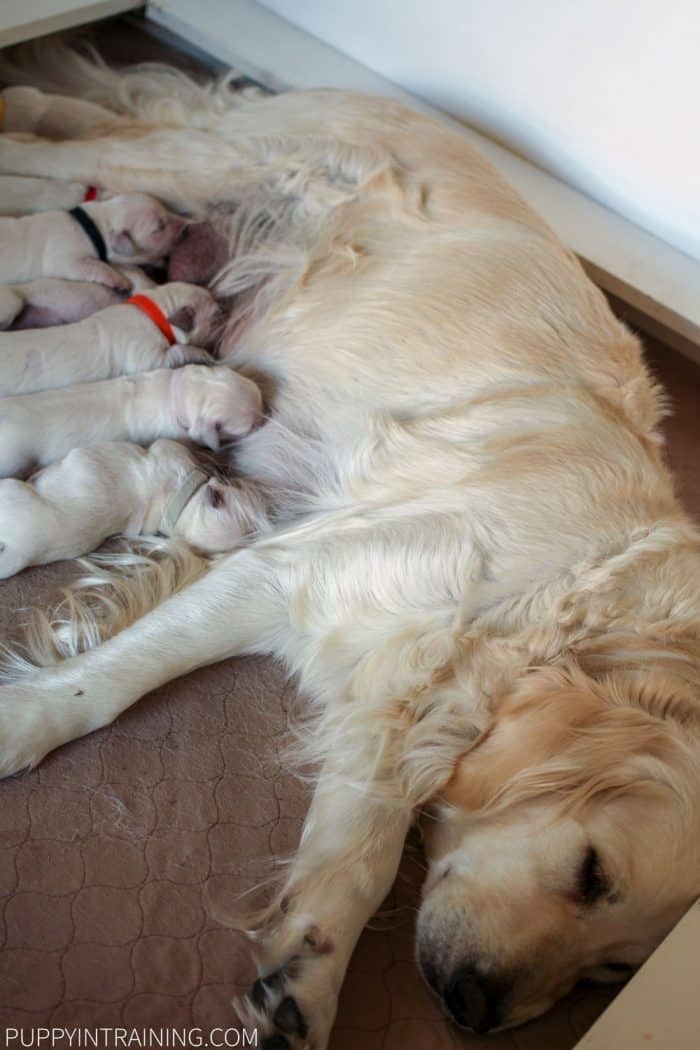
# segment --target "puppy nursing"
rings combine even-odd
[[[185,223],[154,199],[143,194],[124,194],[102,201],[89,201],[71,212],[45,212],[20,218],[0,218],[0,282],[23,282],[46,276],[95,281],[116,289],[129,290],[129,281],[108,263],[136,264],[155,263],[163,260],[183,232]]]
[[[13,479],[0,480],[0,578],[6,578],[30,566],[83,555],[97,548],[108,537],[119,534],[129,537],[159,533],[180,538],[204,552],[230,550],[264,520],[262,508],[250,492],[207,476],[186,447],[172,440],[156,440],[147,450],[127,442],[114,442],[73,450],[63,459],[39,471],[26,482]]]
[[[108,441],[121,440],[147,445],[162,437],[192,440],[216,450],[222,442],[244,436],[261,420],[262,401],[259,389],[252,381],[223,366],[188,365],[173,372],[163,369],[135,376],[81,384],[65,389],[5,398],[0,401],[0,477],[21,477],[66,455],[73,449]]]
[[[212,448],[248,432],[261,419],[262,403],[257,385],[226,368],[185,368],[172,375],[167,370],[194,363],[207,364],[218,308],[207,289],[177,281],[157,287],[133,264],[164,263],[184,234],[187,224],[150,196],[130,194],[99,199],[78,181],[9,175],[0,177],[0,214],[18,217],[0,219],[0,315],[0,341],[0,503],[0,576],[9,576],[27,566],[85,554],[116,533],[132,536],[158,532],[179,536],[205,553],[227,550],[264,522],[263,502],[249,485],[225,483],[200,471],[190,451],[171,438],[189,438]],[[122,119],[90,102],[46,95],[30,87],[11,87],[0,93],[0,114],[3,130],[59,138],[68,133],[75,137],[118,124]],[[225,258],[210,226],[200,223],[178,253],[175,266],[202,284]],[[128,288],[150,291],[123,301]],[[18,479],[37,467],[43,468],[24,482]]]
[[[206,351],[198,348],[209,341],[216,310],[215,302],[209,292],[197,286],[173,283],[154,289],[147,298],[138,297],[124,304],[107,308],[78,323],[64,326],[57,332],[49,328],[42,330],[0,333],[0,397],[62,387],[190,363],[204,363],[211,359]],[[155,320],[141,307],[141,303],[158,311]]]

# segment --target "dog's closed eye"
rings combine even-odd
[[[591,906],[609,892],[609,884],[602,867],[597,850],[589,845],[579,869],[576,888],[578,897],[586,906]]]
[[[226,501],[222,492],[217,488],[211,485],[207,486],[207,496],[209,504],[214,508],[218,509],[225,505]]]

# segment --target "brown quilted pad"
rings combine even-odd
[[[275,859],[295,848],[308,798],[282,761],[286,724],[294,692],[274,662],[248,659],[219,664],[177,681],[152,694],[108,728],[55,752],[35,771],[0,784],[0,1025],[28,1028],[39,1026],[226,1027],[236,1024],[231,999],[250,984],[253,971],[244,938],[224,925],[238,894],[272,873]],[[419,977],[414,961],[413,927],[422,867],[418,847],[411,845],[387,908],[360,940],[343,992],[331,1050],[437,1050],[481,1046],[496,1050],[565,1050],[572,1047],[612,996],[610,989],[579,988],[544,1018],[511,1032],[483,1037],[462,1035],[446,1020]],[[676,415],[668,423],[671,456],[688,506],[700,510],[700,485],[694,465],[700,434],[700,369],[682,358],[657,348],[653,362],[676,402]],[[1,586],[2,618],[7,629],[20,606],[45,601],[72,569],[65,565],[26,572]]]

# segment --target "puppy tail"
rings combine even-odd
[[[142,63],[117,70],[110,68],[94,47],[84,42],[70,47],[56,40],[40,40],[21,45],[0,55],[0,83],[7,85],[30,85],[43,91],[78,97],[143,122],[206,127],[213,120],[239,103],[240,93],[230,89],[240,74],[233,70],[218,78],[201,83],[179,70],[161,63]],[[258,92],[257,88],[249,88],[245,93]]]
[[[123,550],[100,553],[79,562],[87,574],[63,590],[61,599],[53,611],[47,612],[37,608],[30,610],[21,638],[15,643],[3,643],[0,647],[0,681],[14,681],[30,675],[40,668],[52,666],[97,646],[118,633],[153,609],[170,596],[193,582],[208,569],[208,560],[194,553],[188,546],[171,539],[148,538],[130,542]]]

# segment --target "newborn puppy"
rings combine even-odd
[[[266,532],[269,524],[263,499],[257,488],[241,478],[229,483],[215,477],[202,484],[186,502],[172,527],[167,520],[160,531],[181,538],[200,551],[209,554],[227,552],[238,546],[244,538],[252,534]]]
[[[142,194],[124,194],[102,201],[89,201],[71,212],[46,212],[21,218],[0,218],[0,283],[24,282],[45,276],[94,281],[118,290],[129,289],[129,281],[107,262],[137,265],[162,261],[183,232],[185,221],[170,212],[155,199]]]
[[[85,202],[88,187],[80,183],[50,178],[0,175],[0,215],[19,217],[38,212],[68,210]]]
[[[0,578],[7,578],[26,567],[79,556],[95,550],[106,538],[118,534],[134,537],[159,533],[176,536],[194,544],[203,552],[212,553],[232,549],[248,533],[265,523],[261,500],[252,486],[243,488],[207,478],[188,449],[178,442],[160,439],[146,449],[127,442],[113,442],[72,450],[66,457],[33,475],[27,482],[11,479],[0,480]]]
[[[221,442],[241,437],[262,421],[262,397],[255,383],[224,366],[188,365],[173,371],[163,370],[8,398],[0,400],[0,477],[25,477],[35,469],[60,459],[73,449],[113,440],[125,440],[148,446],[159,437],[188,438],[216,450]]]
[[[11,285],[0,285],[0,332],[10,328],[14,330],[34,329],[69,324],[79,321],[109,306],[116,305],[124,301],[125,294],[94,282],[72,281],[59,278],[44,278],[33,282]],[[131,291],[147,291],[155,287],[155,283],[139,268],[122,266],[117,269],[131,282]]]
[[[11,133],[31,133],[47,139],[77,139],[94,135],[98,130],[106,132],[124,122],[124,118],[97,104],[86,100],[44,93],[38,89],[27,86],[12,86],[0,91],[0,130]]]
[[[69,386],[76,383],[92,382],[162,368],[172,368],[190,362],[206,363],[213,359],[200,346],[210,341],[217,310],[215,301],[206,289],[181,283],[172,283],[151,290],[147,296],[138,296],[120,305],[111,306],[79,322],[61,327],[0,333],[0,397]]]

